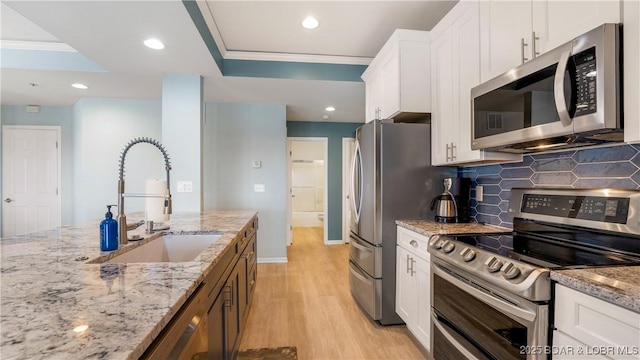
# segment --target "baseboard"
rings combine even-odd
[[[258,257],[257,259],[257,263],[287,263],[288,261],[289,260],[285,257],[278,257],[262,258]]]
[[[324,244],[327,245],[341,245],[346,243],[341,239],[337,239],[339,240],[326,240],[328,241]]]

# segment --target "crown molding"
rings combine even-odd
[[[4,49],[25,50],[55,51],[72,52],[78,52],[70,46],[64,43],[60,42],[43,42],[29,41],[7,40],[0,40],[0,48]]]
[[[339,64],[350,65],[369,65],[373,58],[338,56],[322,55],[297,54],[281,53],[255,52],[231,51],[225,50],[224,59],[235,60],[270,61],[292,62],[313,63]]]

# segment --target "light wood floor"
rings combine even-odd
[[[240,349],[287,346],[296,346],[299,360],[316,359],[420,359],[425,358],[411,338],[405,326],[381,326],[369,320],[355,303],[350,293],[348,277],[348,245],[337,245],[325,246],[322,242],[322,228],[294,228],[293,243],[288,249],[288,264],[258,264],[258,278],[252,306],[240,345]]]

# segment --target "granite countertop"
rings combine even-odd
[[[431,220],[397,220],[395,224],[427,236],[438,234],[450,235],[469,234],[499,234],[512,233],[512,229],[497,226],[478,223],[453,223],[449,224],[436,222]]]
[[[564,270],[553,270],[550,275],[552,280],[585,293],[607,301],[627,309],[640,313],[640,266],[621,266],[617,267],[594,267],[582,269]]]
[[[224,234],[192,262],[169,263],[89,264],[90,260],[107,255],[99,251],[99,220],[76,226],[70,226],[31,234],[0,239],[0,359],[137,359],[146,349],[202,281],[240,230],[256,215],[256,211],[211,211],[202,213],[180,213],[172,215],[169,232],[192,232],[218,230]],[[117,250],[118,253],[162,235],[157,233],[137,242],[131,242]],[[143,227],[129,234],[144,234]]]

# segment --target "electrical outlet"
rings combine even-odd
[[[477,185],[475,189],[476,199],[477,202],[482,202],[483,200],[483,186],[481,185]]]
[[[257,169],[257,168],[261,168],[261,161],[259,160],[256,160],[252,161],[252,168]]]
[[[177,181],[177,192],[189,193],[193,192],[193,186],[192,181]]]
[[[263,184],[254,184],[254,192],[265,192],[265,185]]]

